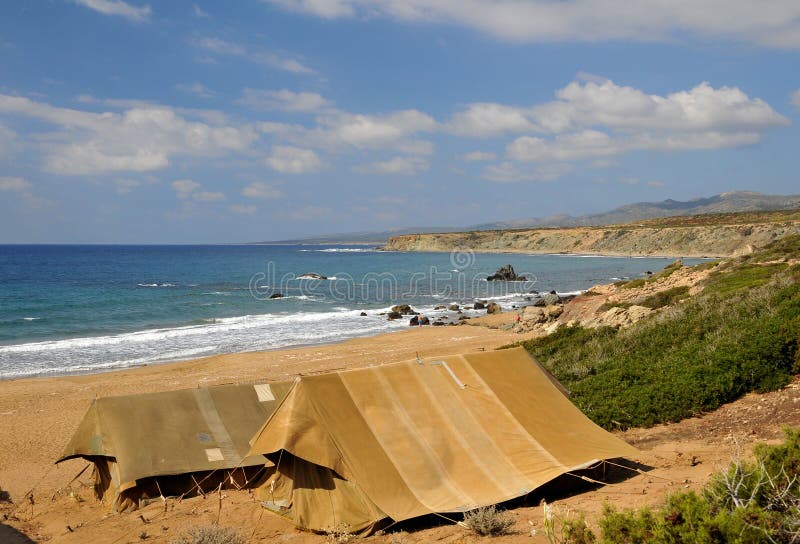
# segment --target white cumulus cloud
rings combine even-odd
[[[15,132],[0,122],[0,157],[10,156],[16,144],[17,136]]]
[[[679,0],[666,2],[661,0],[639,0],[633,3],[614,0],[439,0],[262,0],[283,9],[305,13],[324,18],[386,18],[408,23],[424,24],[437,23],[468,27],[504,40],[523,42],[601,41],[624,40],[644,42],[663,41],[686,41],[694,37],[703,39],[726,40],[783,48],[800,48],[800,3],[793,0],[777,0],[766,5],[748,0]]]
[[[7,176],[0,176],[0,191],[15,192],[21,192],[29,190],[32,188],[32,184],[24,178]]]
[[[200,83],[196,82],[194,83],[184,83],[175,85],[176,90],[188,94],[194,95],[203,98],[210,98],[214,96],[214,92],[209,89],[204,85]]]
[[[496,160],[496,153],[491,152],[473,151],[472,152],[468,152],[461,155],[461,159],[468,162],[485,161]]]
[[[167,107],[155,105],[144,105],[126,110],[121,113],[97,113],[58,107],[17,96],[0,95],[0,112],[29,116],[57,126],[57,131],[43,133],[44,168],[53,173],[69,175],[93,174],[120,171],[142,172],[164,168],[169,165],[171,156],[182,155],[205,157],[245,151],[259,137],[251,126],[224,126],[189,120]]]
[[[241,192],[242,196],[260,199],[274,199],[282,197],[283,193],[278,189],[271,185],[260,181],[256,181],[243,188]]]
[[[192,198],[197,201],[204,202],[212,202],[226,200],[226,196],[221,192],[203,191],[199,191],[192,194]]]
[[[150,5],[145,5],[138,7],[125,2],[121,0],[73,0],[78,4],[105,15],[116,16],[120,16],[134,22],[142,22],[148,20],[152,13]]]
[[[275,110],[289,112],[314,112],[328,107],[331,103],[318,93],[304,92],[295,92],[287,89],[277,90],[268,90],[245,88],[238,103],[256,110]]]
[[[256,213],[257,207],[253,205],[234,204],[234,205],[229,206],[230,211],[236,214],[243,215],[252,215]]]
[[[191,195],[196,189],[200,188],[200,184],[190,179],[182,179],[173,181],[171,185],[177,196],[181,199],[188,199]]]
[[[268,51],[256,50],[251,50],[241,44],[214,37],[195,37],[190,42],[197,48],[220,55],[237,56],[259,64],[294,73],[310,75],[316,74],[315,70],[305,65],[295,58]]]
[[[395,157],[385,161],[380,161],[369,164],[355,167],[353,170],[359,173],[364,173],[388,175],[414,175],[429,169],[429,161],[418,157]]]
[[[301,174],[317,172],[324,168],[325,164],[313,150],[289,146],[275,146],[266,161],[267,165],[279,172],[291,174]]]
[[[522,109],[495,103],[475,103],[469,105],[465,110],[454,114],[448,126],[449,131],[457,135],[483,137],[496,136],[508,133],[516,133],[529,131],[535,128],[533,124]]]
[[[202,185],[190,179],[180,179],[172,182],[171,186],[179,199],[184,200],[193,200],[199,202],[213,202],[226,200],[226,196],[222,192],[208,191],[202,190]]]
[[[528,165],[522,165],[507,161],[498,164],[486,166],[483,171],[482,177],[487,180],[504,183],[523,182],[546,182],[553,181],[574,170],[574,166],[563,163],[555,163],[533,167]]]

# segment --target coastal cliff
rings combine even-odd
[[[705,221],[692,220],[672,221],[660,220],[636,224],[594,227],[527,229],[415,234],[393,236],[382,249],[392,251],[446,252],[456,250],[469,250],[481,252],[512,252],[549,254],[554,253],[638,256],[726,257],[747,254],[777,239],[794,234],[800,234],[800,218],[791,213],[791,217],[781,217],[782,221],[752,222],[737,222],[737,217],[715,218]]]

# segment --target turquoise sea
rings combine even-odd
[[[139,246],[65,245],[0,245],[0,378],[91,372],[219,354],[322,343],[404,329],[408,320],[389,321],[380,314],[396,303],[407,303],[430,317],[447,313],[433,308],[444,303],[470,304],[476,299],[496,300],[505,308],[528,303],[533,291],[572,293],[623,278],[641,277],[648,270],[656,272],[672,261],[666,258],[626,258],[550,255],[384,252],[364,246],[235,245]],[[487,282],[485,277],[509,262],[527,282]],[[328,280],[302,279],[305,273],[323,274]],[[467,311],[465,315],[479,315],[479,311]],[[268,298],[278,292],[283,298]]]

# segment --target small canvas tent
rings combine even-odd
[[[263,475],[267,461],[262,455],[248,455],[250,437],[260,428],[289,389],[292,383],[250,385],[227,385],[145,394],[101,398],[95,399],[57,463],[80,456],[94,463],[95,491],[98,498],[111,497],[113,508],[117,511],[137,508],[140,501],[159,496],[189,495],[222,487],[252,485],[254,478]]]
[[[368,531],[387,518],[398,521],[430,513],[459,512],[520,497],[564,473],[586,467],[598,461],[637,454],[636,449],[592,423],[566,397],[553,380],[522,348],[400,363],[298,379],[274,413],[253,438],[250,454],[263,454],[270,459],[272,474],[260,484],[258,492],[263,505],[304,528],[320,531],[345,528],[350,531]]]

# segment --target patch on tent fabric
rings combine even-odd
[[[287,508],[289,504],[287,500],[283,499],[276,501],[262,501],[261,503],[263,507],[276,512],[280,512],[282,510]]]
[[[224,456],[220,448],[209,448],[205,450],[208,461],[225,461]]]
[[[445,361],[434,361],[429,364],[432,366],[441,366],[446,369],[446,370],[459,388],[462,389],[466,388],[466,384],[461,381],[450,367]]]
[[[206,433],[202,432],[199,432],[197,436],[199,442],[204,443],[209,443],[213,441],[213,440],[212,436]]]
[[[274,395],[269,384],[255,384],[254,388],[257,394],[259,402],[263,402],[274,401],[275,399]]]
[[[91,445],[91,450],[92,454],[98,455],[102,455],[104,452],[102,445],[103,443],[103,439],[102,435],[96,434],[92,436]]]

